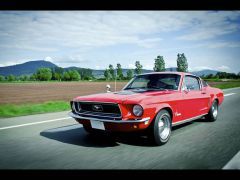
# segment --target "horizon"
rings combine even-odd
[[[153,71],[154,59],[159,55],[164,57],[166,68],[176,67],[177,53],[185,53],[188,63],[189,71],[211,70],[228,72],[237,74],[240,70],[240,62],[238,59],[240,56],[240,11],[76,11],[74,12],[68,11],[0,11],[0,51],[5,53],[0,53],[0,67],[19,64],[36,59],[49,61],[59,66],[64,68],[72,66],[100,70],[105,70],[110,63],[115,67],[117,63],[121,64],[123,69],[135,69],[135,61],[140,61],[144,69]]]
[[[13,66],[20,65],[30,62],[44,61],[47,62],[52,63],[58,67],[63,68],[83,68],[81,67],[74,66],[62,67],[57,65],[50,61],[44,60],[30,60],[32,61],[27,61],[22,63],[6,66],[4,66],[0,67],[0,68],[9,67]],[[225,71],[221,71],[210,69],[201,69],[203,70],[191,71],[187,71],[190,73],[205,71],[212,71],[223,72]],[[100,71],[104,71],[107,69],[97,69],[85,68],[83,69],[88,69]],[[166,69],[177,68],[177,66],[175,67],[167,67],[165,68],[165,72],[174,72],[172,71],[166,71]],[[136,68],[121,68],[126,70],[130,70],[128,69],[133,70]],[[155,72],[154,71],[153,69],[144,69],[143,67],[143,70],[151,71]],[[116,69],[116,67],[114,67],[114,72]],[[176,72],[178,72],[177,70]]]

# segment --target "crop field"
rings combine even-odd
[[[7,104],[12,104],[35,103],[41,103],[49,101],[71,101],[74,97],[84,95],[88,95],[96,93],[101,93],[106,92],[106,84],[111,84],[111,90],[114,91],[114,82],[107,82],[52,82],[18,83],[0,83],[0,105]],[[221,88],[240,87],[240,82],[208,82],[210,86]],[[121,90],[127,82],[117,82],[116,90]]]
[[[90,94],[106,92],[106,84],[111,84],[111,90],[114,91],[114,82],[49,82],[51,83],[43,82],[38,83],[0,83],[0,105],[7,104],[12,104],[35,103],[41,103],[49,101],[71,101],[74,97],[84,95],[90,95]],[[127,82],[117,82],[117,91],[124,87]]]
[[[0,83],[0,117],[11,117],[43,113],[63,111],[71,109],[68,102],[77,96],[87,95],[106,92],[106,85],[109,84],[111,85],[111,90],[114,91],[115,87],[114,82],[87,82],[82,81],[78,82],[40,82],[18,83]],[[234,87],[240,87],[240,81],[227,82],[213,81],[214,82],[209,81],[209,86],[217,87],[222,89]],[[127,82],[117,82],[116,91],[121,90]]]

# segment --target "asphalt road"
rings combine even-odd
[[[240,148],[240,88],[225,90],[225,100],[219,110],[218,120],[215,122],[206,122],[202,119],[183,125],[174,128],[169,142],[163,146],[153,146],[145,137],[120,135],[114,138],[105,135],[101,136],[92,136],[87,134],[82,127],[73,120],[67,116],[67,112],[34,115],[15,118],[0,119],[0,169],[221,169],[239,152]]]

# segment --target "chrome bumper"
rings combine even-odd
[[[142,118],[144,119],[130,120],[107,120],[95,118],[90,117],[90,118],[85,117],[75,114],[71,112],[70,112],[67,114],[73,118],[87,120],[91,120],[104,122],[119,123],[136,123],[145,122],[150,120],[150,117]]]

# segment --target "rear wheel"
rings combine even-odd
[[[208,114],[206,115],[206,119],[211,122],[213,122],[217,120],[218,112],[218,104],[217,100],[214,100]]]
[[[168,111],[166,110],[161,110],[157,115],[156,117],[150,133],[149,136],[153,141],[156,145],[161,145],[165,144],[169,140],[171,133],[172,126],[172,122],[171,117]]]

